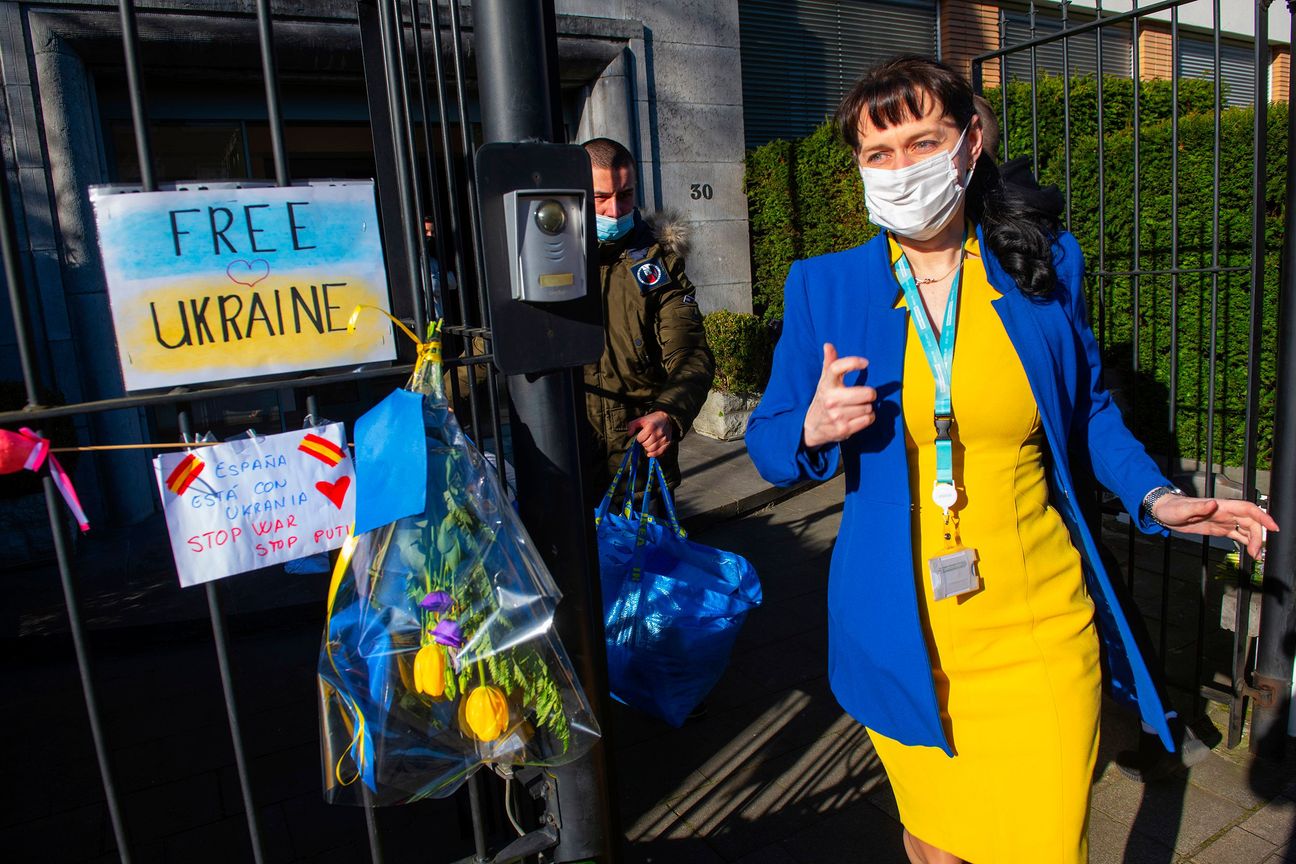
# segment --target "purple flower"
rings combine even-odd
[[[442,591],[435,591],[430,593],[421,601],[420,606],[424,609],[434,613],[442,613],[451,609],[453,605],[453,599],[449,593]]]
[[[437,623],[432,632],[432,638],[438,643],[456,649],[461,648],[464,643],[462,632],[458,623],[451,619],[446,619]]]

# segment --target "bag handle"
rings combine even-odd
[[[621,514],[628,519],[636,516],[633,500],[637,485],[638,465],[643,446],[635,440],[627,450],[603,498],[595,512],[595,526],[599,525],[612,509],[614,499],[622,483],[622,477],[626,478],[626,490]],[[657,523],[657,519],[648,512],[651,504],[655,478],[660,488],[660,494],[671,530],[679,539],[686,539],[688,535],[679,522],[675,504],[659,460],[649,456],[647,470],[647,479],[640,508],[637,516],[641,525]]]
[[[683,539],[687,538],[687,533],[680,524],[672,495],[659,460],[655,457],[650,457],[649,464],[650,479],[655,475],[660,486],[660,494],[669,523],[673,532],[678,538]],[[648,493],[645,489],[645,497],[644,506],[647,507]]]
[[[627,450],[629,460],[625,494],[623,502],[622,516],[628,519],[634,515],[633,506],[633,498],[637,489],[638,467],[641,460],[640,455],[642,451],[642,447],[636,439]],[[646,514],[640,512],[641,517]]]
[[[636,583],[641,581],[644,558],[644,550],[646,546],[649,525],[651,521],[646,512],[641,511],[631,561],[630,581]],[[650,469],[647,477],[643,500],[643,510],[646,511],[650,501],[654,478],[658,472],[651,471],[652,462],[656,460],[650,460]]]
[[[611,509],[613,498],[624,474],[628,466],[636,455],[637,441],[634,446],[627,450],[602,500],[596,509],[594,522],[596,526],[600,524],[603,518],[607,516]]]

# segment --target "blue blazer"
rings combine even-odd
[[[843,463],[846,487],[842,525],[832,555],[828,592],[830,684],[841,705],[863,725],[908,745],[938,746],[953,755],[943,730],[912,577],[911,507],[901,393],[909,310],[895,304],[902,291],[893,273],[886,235],[881,234],[860,247],[793,263],[785,285],[785,319],[769,384],[748,425],[745,442],[760,475],[777,486],[832,477]],[[1087,319],[1083,288],[1083,256],[1073,236],[1063,233],[1052,249],[1059,285],[1046,300],[1025,295],[994,257],[977,227],[981,253],[990,284],[1003,295],[992,302],[1025,369],[1051,453],[1049,480],[1053,503],[1064,518],[1079,553],[1095,610],[1111,690],[1118,700],[1134,705],[1171,751],[1173,746],[1160,698],[1076,502],[1070,458],[1086,453],[1098,480],[1118,496],[1144,533],[1166,533],[1139,513],[1146,492],[1169,482],[1127,428],[1100,379],[1100,353]],[[871,426],[841,443],[809,451],[802,443],[803,422],[820,377],[823,342],[833,342],[840,356],[858,355],[869,359],[868,369],[848,375],[845,384],[867,383],[878,391],[877,418]]]

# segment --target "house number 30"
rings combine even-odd
[[[690,197],[694,200],[704,199],[710,201],[713,197],[713,187],[709,184],[692,184],[690,188]]]

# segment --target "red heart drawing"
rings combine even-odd
[[[231,262],[227,267],[227,275],[230,280],[236,283],[251,287],[268,277],[270,270],[269,262],[264,259],[255,259],[251,261],[240,259]]]
[[[319,481],[315,484],[315,488],[340,510],[344,501],[351,482],[351,477],[345,475],[335,482]]]

